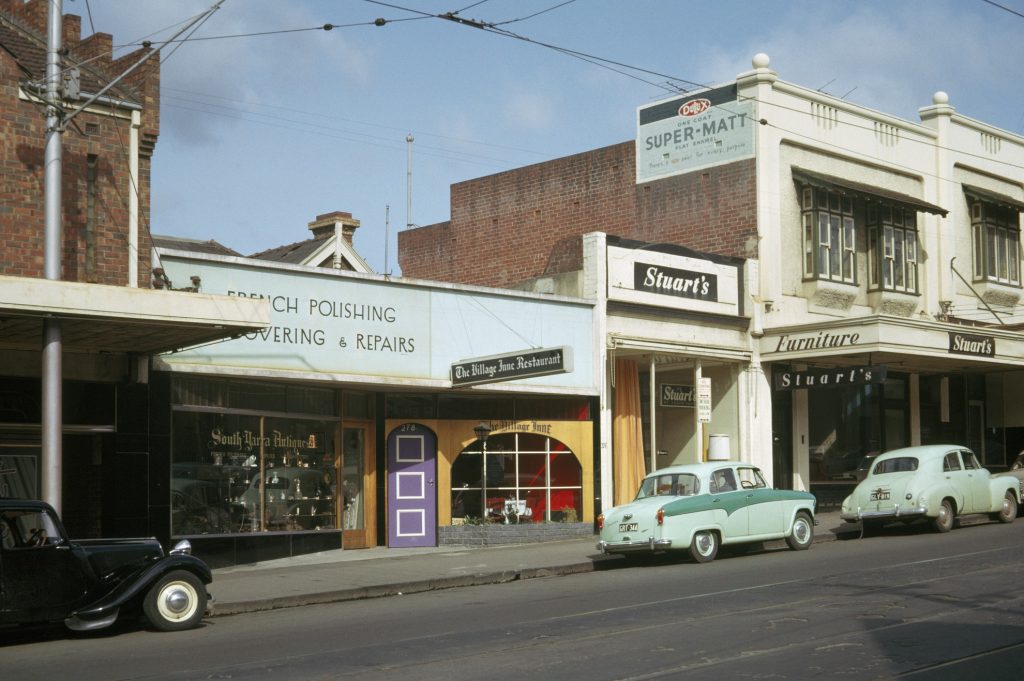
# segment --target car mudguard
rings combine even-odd
[[[172,554],[162,558],[150,565],[133,577],[128,578],[107,594],[95,602],[75,610],[70,616],[86,620],[104,618],[127,603],[144,594],[155,581],[172,570],[183,569],[193,573],[205,584],[212,583],[212,574],[208,566],[201,560],[191,555]]]

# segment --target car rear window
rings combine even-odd
[[[637,495],[637,499],[655,496],[688,496],[696,494],[699,490],[699,480],[695,475],[687,473],[651,476],[645,479]]]
[[[876,462],[872,473],[876,475],[888,473],[917,471],[919,463],[917,457],[897,457]]]

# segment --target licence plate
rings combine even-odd
[[[870,495],[870,501],[883,501],[890,500],[890,490],[881,488],[872,491]]]
[[[634,532],[638,530],[638,522],[633,522],[631,523],[620,523],[618,530],[620,532]]]

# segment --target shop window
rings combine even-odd
[[[582,468],[575,455],[557,440],[534,434],[509,433],[491,436],[485,443],[475,442],[459,454],[452,467],[451,480],[452,518],[465,518],[494,522],[577,522],[582,516]]]
[[[993,282],[1017,287],[1021,286],[1020,265],[1020,239],[1019,212],[1011,207],[1003,206],[978,199],[972,199],[970,203],[974,256],[974,280]]]
[[[869,266],[869,288],[873,290],[886,290],[917,294],[919,285],[918,268],[918,237],[916,212],[896,206],[872,203],[867,210],[868,258]]]
[[[831,190],[807,186],[801,188],[801,214],[803,226],[803,246],[804,278],[809,279],[823,279],[855,284],[857,263],[853,198]]]
[[[172,415],[171,522],[173,535],[192,535],[336,529],[341,527],[337,461],[335,445],[337,422],[294,418],[187,411],[179,410]]]

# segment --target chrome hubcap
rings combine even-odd
[[[798,521],[794,529],[794,533],[797,539],[801,543],[806,542],[808,537],[808,527],[806,523],[802,521]]]
[[[166,592],[164,601],[166,610],[178,614],[182,613],[188,609],[190,600],[189,595],[182,589],[176,588]]]

